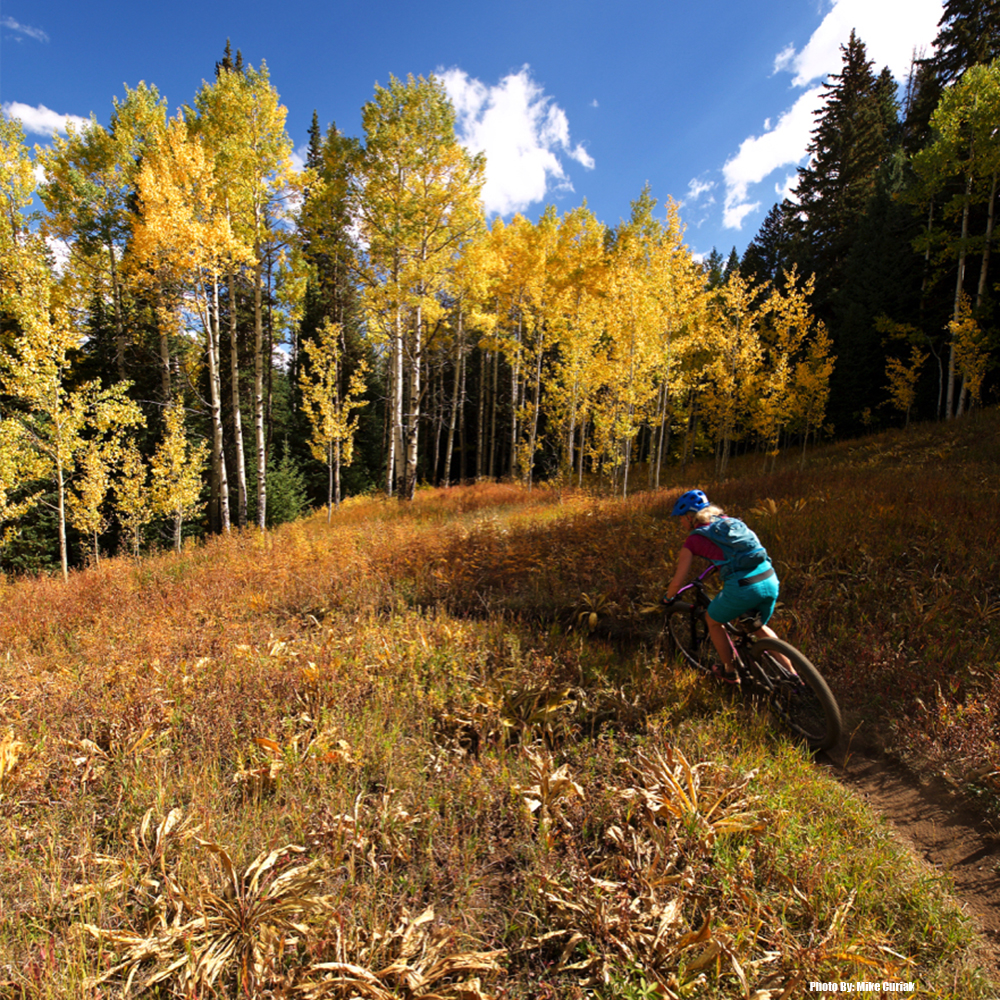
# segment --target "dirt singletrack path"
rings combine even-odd
[[[857,741],[844,737],[836,748],[818,757],[818,763],[828,766],[834,777],[860,794],[890,823],[901,840],[929,865],[951,876],[955,894],[981,933],[984,947],[982,956],[1000,980],[1000,826],[983,818],[960,792],[940,776],[919,775],[885,755],[875,745],[857,749]]]

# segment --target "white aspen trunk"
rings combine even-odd
[[[461,388],[460,383],[464,363],[463,324],[463,314],[460,306],[458,314],[458,325],[456,343],[455,366],[455,374],[445,458],[443,481],[445,487],[450,486],[450,475]]]
[[[243,442],[239,382],[239,363],[237,333],[235,282],[235,275],[231,267],[228,276],[229,281],[230,327],[230,359],[235,455],[238,491],[237,523],[241,528],[247,525],[247,489],[245,455]]]
[[[114,245],[109,243],[108,248],[115,321],[116,347],[116,362],[119,380],[124,380],[126,376],[125,367],[125,338],[122,303],[122,293],[117,268]]]
[[[403,349],[402,308],[397,305],[393,364],[394,370],[390,453],[389,472],[390,485],[387,491],[390,496],[395,494],[399,478],[399,468],[403,458],[402,439],[404,391],[403,378]]]
[[[265,427],[264,384],[263,374],[264,350],[262,297],[263,267],[260,243],[258,239],[255,244],[255,257],[254,318],[255,338],[254,361],[254,413],[257,465],[257,496],[258,500],[257,523],[261,531],[266,528],[266,508],[267,492],[266,488],[267,466]]]
[[[66,518],[65,479],[62,459],[57,450],[56,461],[57,501],[58,505],[58,524],[61,568],[64,582],[68,582],[68,552],[66,532]]]
[[[460,371],[461,386],[459,396],[458,419],[459,449],[460,456],[459,465],[459,472],[457,481],[459,485],[465,478],[467,449],[467,425],[466,414],[467,392],[467,351],[463,350],[461,358]]]
[[[500,351],[493,352],[493,375],[491,399],[491,423],[489,441],[489,477],[496,478],[497,424],[497,402],[499,382]]]
[[[992,178],[992,185],[988,205],[987,225],[978,285],[977,290],[976,305],[977,309],[981,307],[986,288],[995,220],[995,206],[998,181],[998,175],[995,171]]]
[[[485,426],[486,404],[486,377],[488,369],[488,352],[481,349],[479,357],[480,362],[479,371],[479,394],[477,414],[476,455],[476,481],[482,478],[484,467],[484,451],[486,440]]]
[[[335,441],[334,456],[334,484],[333,488],[334,504],[339,510],[341,500],[341,476],[342,454],[342,444],[339,438]]]
[[[540,384],[543,349],[543,335],[539,334],[538,342],[536,346],[537,354],[535,373],[532,422],[529,440],[529,452],[527,458],[527,465],[526,476],[529,492],[533,486],[533,465],[537,442],[537,432],[540,408]]]
[[[665,439],[669,441],[669,428],[667,424],[667,405],[669,396],[667,384],[665,381],[662,388],[662,402],[660,414],[660,432],[658,444],[656,468],[655,486],[658,490],[660,484],[663,457],[665,449]]]
[[[512,478],[519,478],[518,442],[519,370],[521,335],[521,319],[519,313],[515,345],[514,358],[511,363],[511,396],[512,400],[511,419],[511,450],[509,472]]]
[[[579,377],[574,377],[573,392],[572,392],[566,444],[567,468],[571,477],[574,470],[574,448],[579,387]]]
[[[962,229],[954,303],[953,317],[957,323],[959,317],[961,293],[964,285],[966,262],[966,243],[968,235],[968,225],[970,210],[971,191],[973,182],[971,174],[967,177],[965,201],[962,219]],[[954,405],[955,371],[955,346],[953,336],[950,341],[946,394],[946,419],[950,419],[957,414]]]
[[[213,437],[213,464],[216,473],[218,486],[219,520],[222,531],[227,534],[231,528],[230,515],[228,482],[224,451],[221,394],[219,337],[218,290],[217,281],[213,276],[213,307],[210,315],[206,305],[204,319],[207,335],[207,350],[209,366],[210,396],[210,413]]]
[[[404,497],[411,500],[415,494],[418,456],[418,436],[422,386],[422,309],[418,308],[415,318],[413,346],[409,367],[410,383],[407,413],[405,466],[404,473]]]
[[[160,363],[161,363],[161,387],[164,405],[170,405],[172,393],[171,389],[169,341],[167,333],[162,322],[158,322]],[[160,311],[162,315],[162,291],[158,291],[158,297],[161,304]]]

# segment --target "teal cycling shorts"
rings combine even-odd
[[[741,587],[736,579],[725,582],[722,590],[711,602],[707,610],[712,619],[720,623],[726,623],[742,615],[755,612],[760,616],[763,624],[767,623],[773,614],[779,591],[779,582],[776,574],[765,580]],[[759,572],[759,568],[753,572]]]

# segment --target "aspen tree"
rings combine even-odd
[[[755,392],[748,416],[748,421],[764,450],[764,469],[770,457],[773,466],[778,456],[780,435],[791,418],[795,401],[795,388],[792,378],[795,362],[809,335],[813,320],[808,301],[813,289],[813,278],[809,279],[803,289],[798,289],[798,271],[794,268],[785,275],[782,288],[757,287],[762,300],[757,308],[757,323],[761,331],[763,354]]]
[[[305,350],[310,363],[301,370],[302,404],[313,430],[309,446],[315,458],[326,463],[328,470],[328,524],[332,519],[333,508],[340,505],[340,468],[351,465],[353,458],[353,442],[359,418],[351,412],[366,405],[362,397],[366,389],[364,378],[368,367],[363,361],[354,369],[345,390],[342,386],[343,376],[342,326],[327,321],[320,330],[316,340],[306,342]]]
[[[596,361],[603,337],[607,271],[604,253],[605,228],[584,205],[565,215],[560,225],[553,266],[557,271],[554,277],[557,286],[558,306],[549,321],[555,348],[547,367],[546,390],[546,422],[557,432],[561,469],[571,475],[577,462],[581,476],[584,453],[582,437],[598,382],[599,366]]]
[[[804,351],[804,357],[795,363],[794,388],[795,407],[792,418],[801,426],[803,439],[801,463],[804,468],[808,440],[811,432],[814,436],[824,425],[830,393],[830,381],[836,358],[831,352],[832,340],[824,323],[817,321]]]
[[[462,246],[482,225],[481,189],[485,177],[483,156],[470,156],[454,137],[454,111],[439,80],[408,77],[406,84],[392,77],[387,88],[377,87],[374,99],[361,112],[366,139],[353,189],[360,231],[367,251],[359,263],[366,315],[377,336],[390,347],[391,420],[387,489],[390,494],[401,470],[402,497],[411,499],[416,486],[421,405],[427,388],[423,381],[424,353],[430,339],[438,334],[445,314],[438,295],[447,285],[450,264]]]
[[[490,296],[491,250],[488,231],[483,227],[466,242],[453,262],[450,282],[453,299],[451,324],[453,377],[452,392],[448,414],[448,432],[444,461],[443,485],[447,487],[451,481],[451,470],[456,434],[459,429],[459,417],[464,399],[464,388],[467,358],[470,348],[469,340],[470,330],[478,330],[483,337],[495,328],[496,317],[485,306]],[[482,408],[484,403],[485,386],[481,384],[480,388],[478,433],[481,441],[483,428]],[[481,473],[480,443],[477,447],[477,475]],[[461,468],[465,468],[464,454]]]
[[[185,410],[179,398],[166,408],[164,415],[164,431],[163,436],[151,460],[152,479],[151,494],[154,509],[171,519],[173,527],[174,551],[181,551],[183,523],[202,510],[202,472],[208,452],[207,441],[192,445],[187,436],[185,426]]]
[[[48,471],[48,466],[42,455],[33,449],[26,430],[18,419],[5,417],[0,420],[0,526],[4,527],[0,538],[0,549],[18,533],[16,522],[41,501],[44,491],[36,487],[32,493],[26,488],[45,479]]]
[[[133,439],[122,448],[121,473],[115,482],[115,509],[119,523],[130,544],[134,558],[138,559],[142,540],[143,529],[153,519],[154,507],[150,500],[149,481],[149,468]]]
[[[910,358],[908,364],[895,357],[888,357],[886,365],[886,377],[888,381],[885,387],[890,395],[890,401],[894,407],[905,415],[905,426],[909,426],[911,410],[916,396],[916,385],[923,366],[929,356],[926,352],[921,351],[917,345],[911,345]]]
[[[286,111],[270,81],[265,62],[258,71],[251,66],[238,68],[219,67],[215,83],[204,85],[195,99],[196,114],[188,114],[195,133],[204,137],[207,148],[214,154],[216,193],[236,237],[253,252],[243,260],[252,268],[254,329],[254,395],[253,402],[257,475],[257,519],[261,531],[266,527],[266,483],[267,461],[265,417],[266,406],[264,368],[271,365],[271,343],[264,333],[264,269],[282,238],[276,225],[282,197],[292,183],[291,141],[285,130]],[[231,256],[228,262],[231,355],[235,419],[239,428],[238,361],[236,354],[236,311],[235,278],[239,259]],[[246,519],[245,468],[241,468],[241,518]],[[237,445],[237,456],[242,457],[242,437]]]
[[[946,89],[931,118],[935,140],[913,158],[913,165],[920,183],[919,196],[929,200],[950,189],[956,191],[943,205],[943,219],[960,219],[958,238],[952,236],[947,239],[945,251],[957,264],[950,329],[951,335],[945,393],[945,414],[948,419],[962,413],[965,391],[956,402],[957,352],[954,331],[962,328],[961,313],[968,257],[973,244],[969,229],[973,204],[986,200],[981,193],[988,190],[987,233],[982,241],[983,257],[979,286],[984,288],[993,225],[997,175],[1000,171],[1000,76],[1000,61],[988,66],[974,66],[967,71],[959,82]],[[957,187],[952,186],[953,179],[961,179]]]
[[[166,103],[154,88],[141,83],[134,91],[126,87],[125,100],[115,99],[109,130],[93,119],[79,131],[70,126],[67,137],[54,136],[52,148],[41,153],[40,162],[46,178],[38,193],[49,214],[44,223],[45,234],[64,241],[77,266],[87,272],[92,290],[107,290],[114,320],[116,377],[120,380],[126,377],[125,351],[129,337],[126,314],[130,296],[123,266],[134,219],[134,200],[137,177],[144,154],[166,122]],[[169,351],[161,333],[161,378],[169,385]]]
[[[4,279],[0,286],[0,306],[12,320],[14,332],[9,348],[0,357],[0,390],[4,397],[5,418],[20,426],[16,434],[9,430],[0,441],[32,455],[26,470],[51,481],[55,489],[61,566],[64,579],[68,578],[68,556],[66,532],[68,484],[89,441],[98,441],[122,428],[139,425],[143,420],[137,406],[127,396],[128,383],[118,382],[105,389],[96,380],[73,388],[69,385],[70,355],[79,348],[82,337],[74,328],[49,268],[46,247],[41,237],[27,229],[19,213],[31,194],[30,165],[20,129],[3,120],[0,129],[0,192],[9,211],[0,219],[0,266]]]
[[[117,455],[117,441],[111,440],[89,440],[82,447],[77,462],[79,470],[75,487],[70,489],[67,498],[67,510],[69,522],[85,537],[90,540],[95,566],[100,564],[100,535],[108,528],[109,520],[105,506],[110,492]]]
[[[708,330],[707,341],[713,353],[704,370],[706,385],[702,395],[707,419],[713,431],[717,447],[717,475],[725,477],[733,444],[742,437],[746,419],[755,396],[763,352],[755,303],[758,291],[737,273],[714,293]]]
[[[219,280],[234,260],[252,260],[252,250],[234,234],[229,217],[220,203],[213,157],[199,139],[190,137],[184,121],[175,118],[148,157],[139,174],[140,214],[133,233],[133,253],[156,283],[174,289],[179,299],[184,292],[190,296],[203,328],[209,385],[209,406],[212,428],[213,494],[218,506],[218,522],[223,532],[230,529],[229,491],[224,452],[220,367],[220,325]]]
[[[610,253],[608,305],[609,339],[608,366],[609,381],[602,424],[609,448],[613,450],[614,476],[621,470],[623,495],[627,493],[630,467],[636,439],[641,427],[652,417],[661,380],[659,376],[668,355],[664,348],[664,334],[671,327],[665,308],[665,293],[670,281],[671,263],[670,235],[653,215],[656,203],[647,186],[633,203],[630,218],[615,231]]]
[[[963,379],[963,384],[974,404],[980,401],[981,386],[989,363],[989,354],[987,338],[973,314],[972,305],[968,296],[963,293],[960,297],[957,315],[949,322],[948,326],[954,348],[955,370]]]

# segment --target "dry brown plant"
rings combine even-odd
[[[26,745],[15,737],[13,728],[9,727],[0,739],[0,803],[5,799],[14,786],[16,774],[25,756],[27,749]]]
[[[530,812],[538,816],[540,834],[546,838],[554,822],[567,831],[572,831],[573,827],[563,814],[562,803],[573,798],[584,800],[583,788],[570,777],[568,765],[564,764],[554,770],[551,755],[543,752],[537,753],[525,747],[525,755],[531,763],[530,779],[535,783],[529,786],[515,786],[515,791],[521,795]]]
[[[498,960],[506,953],[502,950],[458,952],[451,950],[457,934],[454,929],[436,923],[434,907],[429,907],[415,918],[404,909],[394,927],[383,930],[334,923],[334,960],[315,963],[310,970],[310,980],[297,986],[296,993],[306,1000],[395,1000],[402,995],[411,1000],[490,1000],[491,994],[484,993],[477,974],[502,972]]]
[[[151,933],[138,933],[83,925],[89,934],[118,953],[120,962],[87,985],[89,989],[124,977],[124,993],[128,994],[136,984],[140,992],[165,982],[185,995],[214,993],[217,984],[228,983],[251,995],[260,988],[282,981],[284,956],[295,952],[301,937],[308,932],[306,921],[329,910],[327,897],[321,893],[324,875],[317,862],[286,866],[291,857],[304,853],[306,849],[293,845],[263,852],[241,873],[224,847],[214,842],[195,837],[196,842],[215,857],[223,873],[222,886],[212,889],[203,871],[198,871],[197,886],[185,886],[175,873],[166,878],[158,902],[162,915]]]

